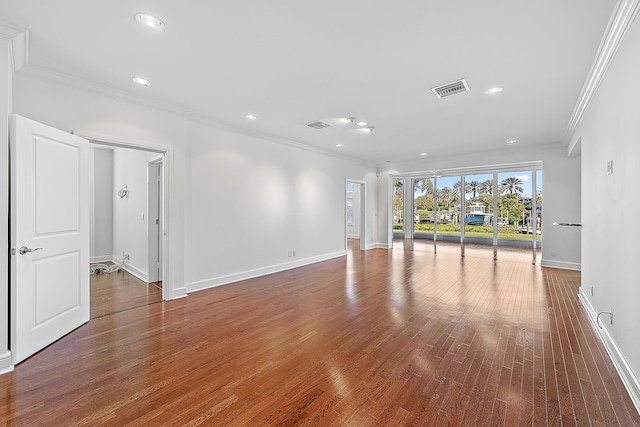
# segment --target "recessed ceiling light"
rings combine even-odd
[[[490,95],[499,93],[503,91],[503,88],[501,87],[493,87],[495,88],[491,88],[485,91],[485,95],[486,94]]]
[[[375,127],[371,126],[370,126],[364,129],[366,129],[369,133],[370,131],[370,133],[374,131]]]
[[[518,141],[514,140],[509,140],[505,143],[510,144],[514,144]]]
[[[345,146],[342,144],[336,144],[336,147],[338,148],[342,148]]]
[[[256,120],[257,118],[258,117],[252,114],[248,114],[247,116],[246,114],[246,118],[249,120]]]
[[[428,154],[425,152],[420,153],[421,156],[425,156]]]
[[[356,125],[361,126],[365,126],[369,123],[365,121],[360,121],[356,123],[358,124]]]
[[[135,14],[135,20],[140,24],[147,27],[158,31],[162,31],[165,29],[165,25],[163,21],[156,17],[151,15],[142,13]]]
[[[353,123],[356,119],[356,117],[347,117],[344,119],[348,122],[346,123]]]
[[[140,77],[133,77],[132,79],[134,83],[135,83],[141,86],[149,86],[151,85],[150,81],[144,78]]]

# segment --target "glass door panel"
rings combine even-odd
[[[435,217],[437,241],[445,241],[460,242],[460,238],[461,220],[462,216],[460,211],[461,191],[461,176],[444,176],[436,178],[436,198]]]
[[[434,213],[434,182],[432,178],[423,177],[425,178],[417,178],[413,180],[414,188],[413,194],[414,196],[414,238],[422,238],[433,239],[435,214]]]
[[[405,178],[393,178],[393,188],[392,201],[393,205],[392,210],[393,219],[392,223],[393,229],[393,238],[400,238],[404,237],[404,188]]]
[[[494,192],[493,183],[493,174],[465,175],[465,213],[464,217],[465,235],[465,242],[476,244],[493,244],[493,196]]]
[[[532,209],[532,199],[533,195],[532,186],[533,182],[532,177],[532,171],[523,171],[519,172],[498,173],[498,217],[498,245],[513,246],[531,248],[533,236]]]

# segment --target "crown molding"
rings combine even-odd
[[[10,41],[10,48],[9,53],[13,71],[16,71],[28,64],[28,31],[24,29],[10,25],[0,21],[0,39],[4,39]]]
[[[34,65],[29,65],[20,70],[18,75],[69,87],[74,87],[97,93],[115,99],[134,103],[172,113],[187,121],[203,124],[217,129],[261,139],[280,144],[337,158],[370,167],[375,165],[357,158],[339,154],[296,141],[252,131],[220,121],[216,119],[179,106],[142,96],[137,95],[79,78]]]
[[[60,85],[82,89],[109,97],[112,99],[122,100],[162,110],[168,112],[183,116],[191,114],[189,110],[185,108],[151,98],[134,94],[73,76],[55,71],[42,67],[29,64],[28,66],[21,69],[17,75]]]
[[[331,151],[295,141],[290,139],[268,135],[263,133],[255,132],[239,127],[223,123],[209,117],[197,114],[194,114],[187,118],[192,122],[207,125],[222,130],[255,138],[260,139],[287,146],[324,155],[335,158],[355,163],[369,167],[376,167],[373,163],[367,162],[361,159],[336,153]]]
[[[585,111],[590,103],[605,75],[621,43],[638,13],[640,9],[640,0],[618,0],[602,39],[599,48],[573,112],[566,131],[564,140],[564,144],[568,145],[578,124],[581,120]]]

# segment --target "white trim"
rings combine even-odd
[[[370,167],[375,164],[360,159],[302,143],[293,140],[257,132],[253,130],[228,124],[185,108],[154,99],[136,95],[117,89],[34,65],[29,65],[20,70],[18,75],[55,84],[79,88],[110,97],[112,99],[122,100],[176,114],[193,123],[199,123],[219,129],[284,145],[316,153]]]
[[[355,239],[359,239],[360,237],[360,235],[358,234],[347,234],[347,238]]]
[[[345,244],[344,248],[346,253],[348,246],[347,239],[350,237],[359,238],[360,240],[359,250],[366,250],[366,185],[366,181],[346,178],[345,181],[344,213],[345,229]],[[349,235],[347,232],[348,226],[346,220],[348,184],[350,182],[353,184],[360,185],[360,215],[359,222],[360,220],[359,229],[360,233],[357,235]]]
[[[169,299],[173,300],[186,297],[188,296],[186,287],[180,287],[178,288],[174,288],[172,293],[171,294]]]
[[[587,313],[591,324],[605,348],[624,384],[635,406],[636,410],[640,413],[640,382],[626,361],[620,349],[606,327],[601,329],[596,323],[597,312],[585,292],[583,286],[581,286],[578,293],[579,299]]]
[[[173,186],[174,166],[173,161],[175,151],[171,148],[157,146],[139,141],[97,134],[90,131],[81,131],[74,134],[87,138],[92,144],[104,146],[112,146],[156,152],[163,156],[162,180],[163,184],[163,211],[162,232],[163,238],[162,245],[163,249],[162,258],[162,278],[163,282],[162,295],[163,300],[169,300],[186,296],[186,292],[176,287],[178,281],[173,276],[173,263],[171,258],[172,254],[178,260],[183,254],[176,253],[171,244],[173,230],[177,227],[173,223],[171,213],[172,207],[178,209],[173,204]],[[125,269],[135,276],[147,282],[147,275],[134,267],[136,272],[142,272],[142,276],[131,270],[132,266],[125,265]],[[183,282],[181,277],[179,283]]]
[[[342,250],[326,254],[294,261],[260,268],[232,274],[189,283],[186,287],[188,293],[211,288],[236,282],[279,272],[336,258],[346,256],[346,250]]]
[[[549,267],[563,269],[581,271],[581,263],[570,262],[560,261],[555,261],[543,259],[540,264],[543,267]]]
[[[12,69],[15,72],[28,64],[28,31],[24,29],[2,22],[0,22],[0,38],[6,39],[10,42],[9,57]]]
[[[115,262],[113,256],[111,255],[102,255],[100,256],[96,256],[90,257],[90,263],[98,263],[111,262]]]
[[[371,243],[373,244],[368,244],[365,249],[365,250],[378,249],[378,248],[383,249],[392,249],[392,245],[391,244],[383,243]]]
[[[141,280],[147,283],[149,282],[147,273],[130,264],[125,263],[124,268],[124,270]]]
[[[564,143],[568,144],[577,126],[590,103],[604,77],[621,43],[640,9],[640,0],[618,0],[602,39],[599,48],[572,115],[565,134]]]
[[[6,351],[4,354],[0,355],[0,375],[10,372],[14,370],[14,365],[11,364],[11,360],[12,360],[10,351]]]

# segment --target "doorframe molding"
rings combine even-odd
[[[153,265],[155,262],[155,253],[160,252],[163,256],[164,252],[163,249],[157,238],[156,231],[156,227],[153,227],[151,213],[156,214],[159,220],[158,235],[163,236],[163,226],[164,220],[163,216],[165,209],[163,197],[164,189],[163,175],[164,163],[164,155],[162,157],[152,160],[147,163],[148,194],[147,199],[147,212],[148,224],[147,228],[148,232],[147,238],[148,254],[148,272],[147,276],[149,282],[156,282],[162,279],[162,271],[158,272],[158,265]],[[160,169],[160,187],[162,195],[158,195],[158,180],[151,181],[152,177],[149,173],[159,167]],[[163,268],[162,256],[159,261],[161,269]],[[154,253],[152,262],[152,250]],[[160,203],[161,209],[157,208]],[[159,196],[161,200],[157,200]],[[156,206],[152,207],[154,203]]]
[[[91,144],[102,145],[123,148],[134,149],[161,154],[163,166],[162,170],[163,192],[163,198],[164,202],[163,209],[163,220],[162,244],[163,248],[162,259],[162,274],[163,280],[162,297],[165,301],[179,298],[187,296],[186,287],[176,287],[176,283],[174,280],[171,259],[171,243],[176,226],[173,222],[171,214],[174,198],[174,190],[172,185],[174,174],[174,150],[170,147],[161,146],[138,140],[133,140],[98,134],[85,130],[72,133],[87,139]]]
[[[344,214],[345,250],[348,250],[348,233],[346,220],[347,204],[347,190],[349,181],[350,183],[361,185],[360,190],[360,234],[359,232],[360,240],[360,250],[367,250],[366,240],[366,181],[354,179],[345,178],[344,196]]]

